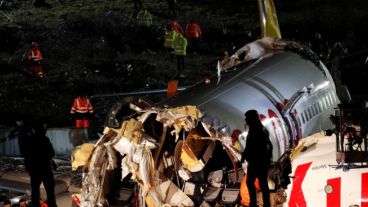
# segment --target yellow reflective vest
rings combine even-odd
[[[164,47],[166,48],[170,48],[174,49],[174,41],[177,36],[177,32],[174,30],[169,31],[168,34],[167,32],[165,36]]]
[[[138,25],[147,26],[151,26],[152,24],[152,18],[150,13],[146,10],[141,10],[137,15],[137,21]]]
[[[174,54],[177,55],[181,55],[185,56],[186,54],[186,50],[187,44],[188,46],[187,40],[183,35],[179,34],[178,35],[174,40]]]

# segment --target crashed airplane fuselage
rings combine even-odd
[[[329,116],[338,102],[333,81],[323,63],[309,60],[305,48],[290,46],[285,42],[286,49],[271,50],[253,60],[238,63],[221,72],[221,76],[214,77],[210,80],[198,84],[155,106],[144,108],[123,122],[119,128],[106,128],[104,134],[96,144],[92,152],[83,181],[83,187],[81,195],[81,206],[109,206],[110,194],[117,188],[116,175],[121,179],[128,177],[137,182],[140,197],[135,205],[145,203],[149,206],[167,205],[172,206],[198,206],[204,201],[209,203],[219,201],[229,204],[239,202],[239,180],[243,175],[238,169],[237,163],[244,148],[247,131],[244,127],[244,112],[255,108],[259,113],[263,123],[268,128],[274,148],[273,155],[274,161],[279,158],[301,138],[321,130],[330,128]],[[248,201],[241,200],[243,204]]]

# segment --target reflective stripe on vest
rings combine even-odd
[[[177,33],[173,30],[171,31],[166,34],[164,43],[164,47],[169,48],[174,48],[174,42],[175,38],[177,35]]]
[[[81,113],[93,113],[93,109],[91,104],[88,98],[87,100],[86,98],[85,102],[78,97],[79,98],[76,98],[71,109],[71,112],[69,113],[76,113],[74,112]]]
[[[179,35],[174,41],[174,45],[175,55],[186,55],[187,40],[181,35]]]
[[[152,19],[149,13],[148,13],[142,12],[144,13],[139,13],[137,17],[138,23],[140,25],[150,26],[152,23]]]

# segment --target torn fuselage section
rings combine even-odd
[[[236,162],[240,159],[240,145],[237,140],[231,138],[229,131],[225,124],[206,116],[195,106],[184,106],[175,108],[155,108],[139,111],[129,119],[124,121],[119,128],[105,128],[103,135],[95,145],[90,155],[88,163],[84,162],[85,170],[82,192],[80,198],[82,207],[101,206],[110,206],[110,198],[120,181],[129,178],[134,181],[138,199],[137,205],[145,203],[149,206],[159,206],[163,205],[178,206],[196,206],[203,199],[195,196],[198,187],[202,193],[208,184],[207,174],[218,170],[224,172],[224,169],[235,169],[233,180],[237,181],[242,176],[238,171]],[[217,186],[223,186],[223,179],[215,178],[211,183]],[[78,163],[83,166],[83,161]]]

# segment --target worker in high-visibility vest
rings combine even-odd
[[[152,24],[152,19],[151,14],[146,10],[148,9],[146,9],[139,11],[139,13],[137,15],[137,21],[138,25],[150,27],[149,26],[153,25]]]
[[[90,116],[91,116],[93,112],[93,108],[90,100],[87,96],[83,95],[76,98],[75,98],[72,106],[70,112],[75,118],[75,123],[77,128],[88,128],[90,125]]]
[[[169,27],[167,32],[165,33],[164,40],[164,47],[168,49],[171,52],[174,48],[174,41],[178,34],[173,28]]]
[[[42,67],[42,61],[43,59],[42,54],[40,51],[36,42],[32,42],[32,46],[27,52],[27,57],[29,68],[34,72],[40,77],[42,78],[44,75]]]
[[[186,55],[186,49],[188,44],[187,40],[182,34],[178,34],[178,35],[174,40],[174,54],[176,55],[177,59],[177,71],[182,77],[183,73],[182,73],[184,70],[184,58]]]

